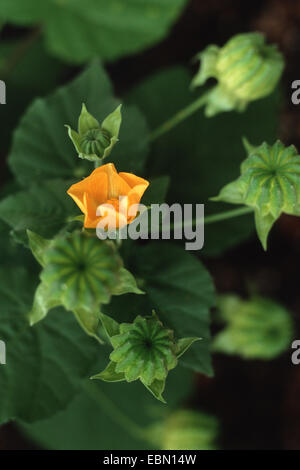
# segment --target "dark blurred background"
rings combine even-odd
[[[300,109],[291,103],[291,82],[300,78],[299,62],[300,46],[300,2],[293,0],[254,0],[250,2],[235,0],[211,0],[207,3],[200,0],[191,0],[180,19],[163,42],[140,54],[121,60],[107,67],[118,93],[122,94],[147,75],[164,67],[176,64],[189,64],[193,55],[210,43],[223,44],[230,37],[238,32],[257,30],[264,32],[269,41],[277,43],[286,58],[286,65],[283,81],[283,101],[280,120],[280,138],[287,144],[293,144],[300,148]],[[292,366],[289,352],[272,362],[254,361],[249,362],[217,355],[214,360],[216,375],[214,379],[198,376],[192,402],[219,416],[222,423],[221,444],[223,448],[236,449],[300,449],[300,367]],[[215,280],[218,292],[234,292],[244,295],[249,283],[254,280],[261,294],[278,299],[292,312],[295,320],[297,338],[300,333],[300,300],[299,277],[300,247],[300,218],[283,216],[276,225],[267,254],[258,249],[256,239],[246,242],[217,259],[207,259],[205,262]],[[0,449],[34,449],[33,445],[22,437],[10,423],[0,429]],[[77,67],[61,72],[61,83],[65,83],[77,73]],[[23,32],[6,26],[4,37],[16,37]],[[1,181],[6,181],[9,177],[5,165],[5,159],[1,158]],[[25,108],[27,102],[20,104]]]

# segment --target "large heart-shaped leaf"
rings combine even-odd
[[[44,184],[37,184],[30,186],[29,190],[25,190],[19,191],[3,199],[0,203],[0,218],[7,223],[22,242],[27,244],[26,230],[29,229],[49,238],[57,233],[67,222],[69,217],[75,216],[77,212],[76,208],[68,196],[66,192],[72,183],[61,180],[53,180],[44,182]]]
[[[85,383],[82,391],[74,400],[67,409],[51,418],[31,424],[22,423],[21,428],[27,436],[46,449],[75,450],[140,449],[149,449],[153,447],[150,443],[145,441],[143,431],[169,411],[166,405],[154,400],[141,383],[135,382],[129,385],[125,383],[92,383]],[[184,400],[192,387],[192,373],[179,367],[170,373],[166,387],[165,393],[169,406],[174,407]],[[96,368],[100,369],[104,367],[104,362],[99,362]]]
[[[100,346],[86,335],[82,331],[71,314],[61,309],[57,309],[46,320],[35,327],[31,328],[27,320],[26,315],[30,308],[36,283],[30,272],[21,267],[0,268],[0,339],[6,343],[6,365],[0,365],[0,424],[14,418],[18,418],[29,422],[50,416],[68,405],[77,391],[81,379],[90,375],[92,365],[99,351]]]
[[[0,145],[1,153],[6,154],[9,149],[12,131],[17,125],[21,116],[26,108],[36,96],[41,96],[53,90],[60,82],[64,74],[64,64],[60,61],[46,53],[44,44],[41,40],[31,44],[31,46],[22,57],[18,57],[18,63],[12,62],[12,57],[16,57],[17,52],[20,46],[17,39],[7,40],[1,38],[0,47],[0,79],[5,79],[7,96],[7,106],[0,106],[1,138]]]
[[[0,16],[10,22],[23,25],[36,24],[42,24],[46,39],[47,46],[52,53],[70,62],[80,63],[99,55],[105,59],[115,59],[125,55],[137,52],[149,46],[163,38],[172,24],[181,12],[187,0],[108,0],[70,0],[64,1],[42,0],[2,0],[0,6]]]
[[[35,100],[23,117],[14,135],[12,149],[9,158],[9,164],[18,181],[23,185],[30,185],[35,181],[59,177],[68,178],[74,177],[79,178],[90,173],[92,168],[91,163],[79,159],[73,146],[67,134],[65,123],[77,129],[77,122],[83,101],[90,111],[100,122],[117,107],[118,101],[113,97],[111,85],[107,75],[101,66],[95,63],[69,84],[59,89],[47,98]],[[137,109],[123,107],[123,119],[119,137],[120,141],[115,147],[110,159],[116,166],[118,171],[133,171],[139,174],[142,170],[147,153],[148,144],[146,123]]]

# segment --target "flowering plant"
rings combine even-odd
[[[195,373],[213,377],[212,354],[236,355],[244,359],[271,360],[287,351],[294,334],[291,312],[275,296],[260,291],[259,283],[247,278],[243,285],[244,299],[229,285],[233,293],[222,295],[214,258],[252,237],[255,251],[263,255],[271,229],[282,214],[300,216],[300,157],[295,147],[279,141],[276,133],[278,98],[277,88],[284,68],[283,54],[259,32],[236,34],[222,46],[210,45],[197,55],[200,67],[193,80],[185,69],[176,67],[156,74],[126,91],[120,86],[121,99],[115,97],[110,77],[101,62],[96,59],[60,88],[56,82],[29,105],[13,134],[10,151],[7,142],[8,166],[14,179],[2,188],[0,204],[0,238],[2,249],[0,257],[0,340],[7,346],[7,364],[0,368],[0,424],[15,419],[22,430],[39,442],[49,442],[45,428],[61,428],[62,440],[71,435],[68,428],[94,428],[105,439],[121,427],[134,442],[142,440],[145,447],[158,446],[164,449],[218,448],[219,421],[212,413],[194,409],[193,401],[187,402]],[[62,29],[46,16],[42,6],[26,10],[19,0],[13,0],[0,7],[0,18],[26,25],[40,21],[43,26],[29,39],[30,43],[44,34],[47,48],[60,58],[78,65],[99,54],[106,42],[110,45],[101,57],[112,59],[130,50],[137,51],[158,35],[150,32],[158,9],[169,17],[160,25],[165,30],[185,2],[181,0],[155,2],[152,13],[144,18],[136,2],[130,2],[132,11],[138,10],[137,20],[131,20],[132,38],[126,35],[118,40],[103,27],[102,41],[87,27],[77,27],[76,16],[81,14],[88,24],[91,18],[69,1],[70,19]],[[105,5],[102,18],[114,29],[124,22],[118,8],[126,13],[128,5]],[[56,42],[52,30],[63,36],[64,28],[76,31],[74,51],[68,41]],[[184,242],[201,235],[205,249],[191,252]],[[44,53],[48,73],[55,65],[59,71],[62,64]],[[89,14],[99,13],[100,3],[91,0]],[[196,216],[188,217],[186,205],[196,207]],[[140,42],[137,38],[144,23],[146,32]],[[153,208],[158,210],[159,218],[155,226]],[[243,161],[242,138],[248,155]],[[116,421],[115,428],[109,433],[110,420]],[[234,204],[240,207],[226,209],[224,203]],[[253,216],[258,237],[253,236]],[[207,85],[209,78],[218,82]]]

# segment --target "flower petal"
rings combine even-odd
[[[107,175],[104,173],[97,174],[97,170],[94,170],[90,176],[75,184],[71,186],[67,192],[73,199],[83,213],[85,213],[84,208],[84,193],[87,193],[91,199],[95,200],[96,204],[98,205],[105,202],[107,199],[108,184]]]
[[[120,172],[119,175],[128,185],[132,188],[138,185],[142,185],[142,184],[146,185],[147,188],[149,184],[149,182],[148,181],[144,179],[133,174],[124,172]]]
[[[97,174],[104,173],[107,175],[108,181],[108,188],[107,199],[117,198],[120,196],[124,196],[128,194],[130,190],[130,187],[127,182],[120,177],[115,168],[114,164],[110,163],[100,167],[96,170]]]

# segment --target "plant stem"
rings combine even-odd
[[[217,222],[228,219],[247,214],[253,212],[253,208],[247,207],[243,207],[241,208],[235,209],[216,214],[211,215],[204,218],[205,225],[206,224],[208,224]],[[194,222],[197,223],[197,221]]]
[[[112,400],[107,397],[105,393],[91,381],[87,381],[89,382],[84,382],[84,388],[88,395],[110,416],[116,423],[120,425],[135,438],[139,440],[147,440],[147,434],[144,429],[134,422],[130,417],[125,414],[116,406]]]
[[[195,219],[191,220],[191,222],[187,224],[184,224],[185,226],[189,225],[193,226],[198,224],[204,221],[204,225],[215,223],[224,220],[244,215],[253,212],[253,208],[247,207],[242,207],[240,208],[231,210],[215,214],[199,219]],[[172,224],[171,227],[173,229],[181,226],[183,224],[182,223],[178,224]]]
[[[6,64],[1,72],[1,78],[7,78],[11,74],[15,67],[22,59],[26,53],[28,49],[32,46],[39,37],[41,33],[41,28],[37,28],[33,30],[25,37],[19,42],[16,48],[9,59],[7,60]]]
[[[197,111],[201,107],[206,104],[207,98],[210,93],[210,90],[202,95],[197,99],[185,108],[176,113],[176,114],[160,126],[150,134],[150,141],[154,141],[162,135],[168,132],[174,127]]]

